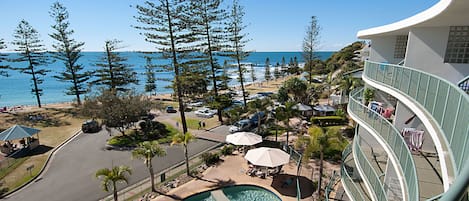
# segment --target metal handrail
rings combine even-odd
[[[406,144],[399,131],[386,119],[376,112],[370,109],[356,99],[363,96],[363,88],[352,91],[349,97],[349,102],[348,109],[350,113],[360,119],[369,127],[373,129],[376,136],[382,139],[388,146],[392,153],[387,153],[392,155],[392,157],[396,159],[397,165],[400,168],[405,179],[404,181],[406,186],[408,200],[419,200],[419,195],[417,174],[415,166],[415,163],[409,150],[408,149]]]
[[[344,150],[342,156],[341,175],[341,179],[343,186],[347,193],[349,197],[352,197],[352,200],[365,200],[365,198],[362,193],[356,185],[352,178],[349,174],[345,166],[345,163],[346,159],[350,154],[352,150],[351,148],[351,144],[349,144]]]
[[[356,161],[358,161],[358,165],[357,167],[362,170],[365,175],[366,175],[365,180],[367,180],[370,187],[377,199],[378,200],[383,201],[388,200],[384,189],[384,185],[379,178],[379,177],[375,170],[372,166],[370,161],[367,158],[361,149],[359,142],[360,136],[356,135],[354,140],[354,144],[353,146],[354,150],[353,152],[356,157]]]
[[[469,156],[469,121],[469,115],[466,114],[469,109],[469,95],[457,86],[440,77],[415,69],[403,66],[366,61],[365,66],[364,76],[369,79],[375,81],[392,88],[398,92],[412,99],[419,105],[429,113],[428,118],[439,126],[435,129],[444,135],[442,135],[444,146],[448,148],[449,156],[449,160],[452,164],[455,178],[459,174],[465,161]]]

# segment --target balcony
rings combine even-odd
[[[353,173],[356,169],[353,159],[351,156],[352,146],[350,145],[346,147],[346,148],[343,152],[342,156],[341,177],[341,181],[347,194],[351,199],[352,200],[371,200],[368,195],[364,192],[365,190],[362,180],[354,177]],[[352,171],[351,173],[350,171],[351,169]]]
[[[385,88],[397,98],[404,103],[411,105],[415,105],[417,111],[415,111],[419,118],[427,120],[426,128],[434,128],[430,133],[436,144],[442,162],[445,167],[441,168],[445,170],[442,177],[446,177],[445,186],[446,190],[450,184],[461,172],[469,155],[469,124],[469,115],[466,114],[469,109],[469,96],[462,90],[455,85],[443,79],[419,70],[397,65],[379,63],[367,61],[365,67],[363,78],[366,82],[374,87],[380,88]]]
[[[419,193],[417,175],[415,165],[412,156],[398,130],[390,123],[380,115],[367,107],[361,103],[360,99],[363,95],[363,89],[358,89],[351,93],[348,106],[348,111],[352,118],[356,120],[362,126],[370,132],[375,134],[376,139],[381,142],[383,147],[387,150],[389,156],[394,165],[398,169],[394,170],[400,175],[402,175],[404,181],[402,181],[401,185],[404,189],[403,195],[405,200],[419,200]]]

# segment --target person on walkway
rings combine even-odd
[[[202,128],[203,126],[204,130],[206,125],[205,122],[202,122]]]
[[[199,121],[198,124],[198,130],[200,130],[202,126],[202,121]]]
[[[176,127],[179,128],[179,123],[180,122],[176,121]]]

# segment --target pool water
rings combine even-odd
[[[261,187],[250,185],[239,185],[235,186],[225,187],[221,189],[227,198],[231,201],[246,201],[244,200],[253,201],[282,201],[279,197],[272,192],[268,190]],[[186,201],[216,201],[214,197],[212,197],[211,192],[216,190],[212,190],[193,195],[183,200]]]

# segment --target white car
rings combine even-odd
[[[199,107],[203,106],[204,102],[200,101],[196,102],[192,102],[187,105],[194,107]]]
[[[216,113],[215,111],[209,109],[203,108],[205,109],[200,109],[194,112],[196,116],[200,117],[209,118],[213,117]]]

